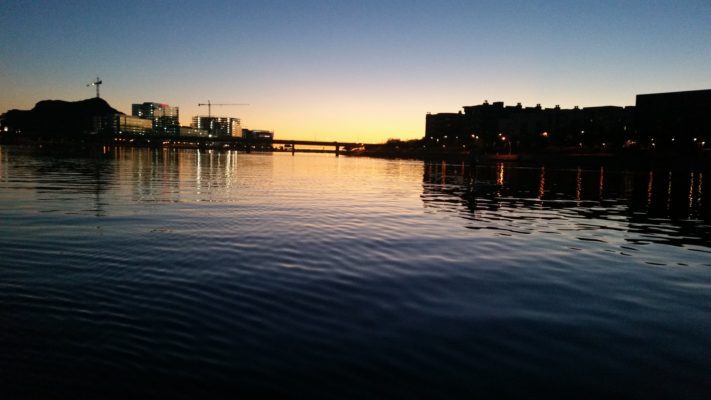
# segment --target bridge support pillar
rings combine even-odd
[[[339,149],[340,149],[337,141],[335,144],[335,153],[336,157],[339,157]]]
[[[291,144],[291,151],[293,157],[295,154],[295,145],[293,141]]]

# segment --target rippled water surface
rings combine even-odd
[[[711,206],[709,174],[701,170],[658,169],[631,171],[600,167],[570,168],[492,164],[470,169],[465,165],[298,154],[250,154],[188,150],[116,149],[102,155],[62,157],[27,148],[4,146],[0,148],[0,390],[3,398],[89,394],[98,397],[155,394],[195,398],[223,389],[253,396],[340,398],[562,397],[707,398],[711,396]]]

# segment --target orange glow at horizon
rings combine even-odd
[[[278,103],[269,105],[253,104],[248,107],[213,109],[213,115],[241,118],[242,128],[274,131],[275,139],[283,139],[358,142],[363,143],[382,143],[390,139],[410,140],[424,137],[426,111],[421,110],[422,106],[395,104],[397,105],[377,104],[358,104],[354,102],[344,102],[337,104],[324,104],[313,102],[290,106]],[[202,111],[191,104],[180,108],[181,125],[190,125],[191,117]]]

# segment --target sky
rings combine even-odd
[[[390,138],[411,139],[424,137],[426,113],[457,112],[464,106],[496,101],[527,106],[560,107],[615,105],[634,105],[636,94],[711,88],[711,0],[685,1],[417,1],[308,1],[178,1],[4,1],[0,2],[0,114],[10,109],[30,109],[39,100],[56,99],[73,101],[93,97],[96,89],[85,86],[99,75],[103,81],[100,96],[122,112],[130,113],[132,103],[154,101],[180,107],[181,124],[188,125],[192,116],[208,112],[197,103],[249,103],[245,106],[212,107],[212,115],[240,117],[245,128],[274,130],[276,138],[338,141],[381,142]]]

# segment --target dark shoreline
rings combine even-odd
[[[627,149],[616,152],[592,153],[561,152],[504,154],[478,154],[473,157],[467,153],[439,153],[416,151],[384,151],[372,150],[341,152],[342,156],[381,158],[388,159],[403,159],[427,161],[440,161],[469,164],[474,163],[487,164],[501,162],[513,162],[526,165],[562,165],[636,167],[650,168],[655,167],[680,167],[711,168],[711,151],[688,153],[676,153],[635,149]],[[135,143],[122,142],[117,144],[112,138],[103,137],[63,138],[54,138],[48,139],[28,136],[22,137],[14,135],[0,135],[0,145],[8,145],[32,147],[52,155],[85,155],[106,153],[112,147],[185,148],[215,150],[235,150],[246,152],[242,149],[226,148],[222,144],[188,146],[184,145],[139,142]],[[275,149],[269,150],[253,149],[249,152],[260,153],[288,153],[289,151]],[[332,153],[334,152],[314,150],[305,153]]]
[[[474,156],[474,163],[486,164],[500,162],[513,162],[521,164],[540,165],[567,165],[598,166],[605,165],[621,167],[690,167],[711,168],[711,151],[684,154],[668,153],[638,150],[630,150],[613,153],[536,153],[514,154],[482,154]],[[366,151],[353,155],[392,159],[408,159],[430,161],[443,161],[472,164],[472,156],[464,153],[385,152],[372,152]]]

